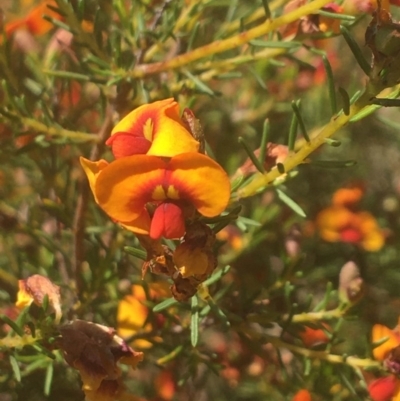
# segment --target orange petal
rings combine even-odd
[[[152,142],[147,154],[164,157],[172,157],[177,154],[188,152],[197,152],[199,148],[199,144],[193,137],[185,127],[179,115],[179,104],[172,98],[163,100],[141,106],[130,113],[126,116],[115,126],[107,143],[115,149],[117,153],[116,157],[123,157],[143,152],[143,149],[134,150],[139,137]],[[128,150],[122,150],[122,146],[126,146],[130,134],[134,143]],[[124,140],[124,144],[118,142],[120,141]],[[113,136],[118,134],[119,138]]]
[[[372,342],[377,342],[386,337],[388,337],[387,341],[377,347],[374,348],[373,351],[374,358],[378,360],[383,361],[394,348],[400,345],[400,339],[398,335],[392,330],[385,326],[379,324],[375,324],[372,329]]]
[[[338,206],[332,206],[323,210],[318,214],[316,219],[316,223],[319,229],[325,229],[335,231],[340,231],[344,227],[350,225],[354,217],[354,213],[344,207]]]
[[[89,183],[91,189],[95,198],[97,204],[99,202],[98,201],[95,194],[95,185],[97,178],[99,174],[104,168],[108,166],[108,162],[104,160],[100,160],[95,162],[89,160],[82,157],[80,159],[81,166],[83,167],[85,173],[86,173]]]
[[[356,186],[351,188],[341,188],[336,191],[333,195],[332,200],[332,204],[336,206],[349,206],[357,204],[362,199],[364,192],[360,186]]]
[[[169,163],[169,169],[172,170],[171,182],[182,194],[181,198],[189,200],[201,214],[207,217],[213,217],[223,212],[229,203],[230,193],[230,182],[226,173],[219,164],[207,156],[197,153],[184,153],[176,156],[171,159]]]
[[[25,20],[27,26],[30,32],[34,35],[42,35],[46,33],[54,27],[52,23],[44,19],[43,16],[44,15],[50,16],[56,20],[61,20],[62,18],[60,14],[54,11],[47,6],[49,5],[57,7],[56,1],[47,1],[49,2],[44,2],[39,5],[31,11]]]
[[[151,219],[149,215],[149,214],[145,208],[143,208],[142,213],[136,218],[129,222],[121,223],[119,223],[122,227],[137,234],[142,234],[146,235],[149,234],[151,223]]]
[[[26,17],[7,23],[5,27],[5,31],[8,36],[17,30],[25,27],[34,35],[42,35],[46,33],[54,27],[52,23],[42,18],[44,14],[57,20],[61,20],[62,18],[60,14],[54,11],[48,7],[48,5],[57,6],[56,1],[47,1],[45,2],[41,2],[39,5],[32,9]]]
[[[95,186],[95,194],[101,207],[109,216],[118,221],[127,224],[140,216],[146,203],[152,200],[152,194],[155,188],[163,183],[164,175],[166,164],[162,159],[157,157],[144,155],[136,155],[122,158],[121,158],[109,164],[96,179]]]
[[[178,155],[167,161],[155,156],[139,155],[121,158],[108,165],[98,176],[95,182],[95,195],[98,202],[105,212],[115,220],[126,223],[138,217],[146,203],[155,200],[166,200],[159,196],[164,194],[166,187],[169,199],[181,199],[190,201],[200,213],[207,217],[212,217],[217,215],[225,209],[229,201],[230,193],[230,183],[227,174],[216,162],[204,155],[197,153],[187,153]]]

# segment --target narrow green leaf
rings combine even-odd
[[[10,364],[14,374],[16,380],[19,382],[21,381],[21,372],[18,363],[16,359],[13,355],[10,355],[9,358]]]
[[[262,224],[258,221],[248,218],[241,216],[239,216],[237,220],[239,222],[241,222],[247,226],[251,226],[260,227]]]
[[[78,73],[71,72],[67,71],[57,70],[59,71],[49,70],[43,70],[44,74],[56,77],[80,81],[89,81],[90,77],[89,76]]]
[[[266,18],[269,19],[271,18],[271,12],[269,7],[268,0],[262,0],[263,5],[265,12]]]
[[[146,261],[147,257],[147,252],[143,250],[128,246],[126,246],[123,248],[125,252],[142,260]]]
[[[53,363],[49,363],[46,370],[46,373],[44,385],[44,394],[47,396],[49,396],[53,379],[54,369]]]
[[[333,286],[332,282],[328,282],[326,286],[326,290],[324,296],[324,298],[314,307],[313,312],[317,312],[321,311],[326,310],[326,308],[333,292]]]
[[[328,85],[329,96],[331,107],[332,114],[336,114],[337,110],[337,106],[335,88],[333,74],[332,68],[326,55],[322,55],[322,59],[326,73],[327,73]]]
[[[304,121],[300,112],[300,107],[301,101],[299,100],[295,102],[293,100],[292,104],[292,108],[294,112],[298,122],[298,124],[300,127],[300,129],[304,138],[307,142],[310,142],[310,139],[305,126]]]
[[[345,26],[341,25],[340,30],[345,40],[353,54],[356,60],[360,67],[367,76],[369,76],[371,72],[371,67],[370,65],[364,57],[360,48],[357,43],[352,36],[349,31]]]
[[[184,70],[184,75],[186,75],[194,84],[196,89],[197,89],[202,92],[211,96],[215,97],[217,94],[203,82],[196,76],[186,70],[185,72]]]
[[[354,94],[350,99],[350,105],[354,104],[359,98],[360,97],[362,92],[359,90],[354,93]]]
[[[282,48],[293,49],[298,48],[303,45],[302,44],[301,42],[287,41],[268,41],[256,39],[249,41],[249,44],[256,47],[273,48]]]
[[[249,66],[247,68],[254,77],[260,86],[265,90],[267,90],[267,87],[264,78],[260,76],[260,74],[253,68]]]
[[[373,342],[371,345],[372,349],[377,347],[381,345],[387,341],[388,341],[390,337],[388,336],[386,336],[382,338],[377,341]]]
[[[190,326],[191,332],[191,343],[193,347],[196,347],[198,343],[199,335],[199,318],[198,299],[196,293],[191,299],[191,322]]]
[[[218,75],[216,78],[217,79],[221,79],[221,80],[225,79],[229,79],[240,78],[244,75],[241,72],[237,71],[233,71],[231,72],[223,73]]]
[[[54,360],[56,357],[53,353],[42,345],[38,343],[32,345],[33,347],[34,348],[39,352]]]
[[[400,99],[382,98],[373,98],[371,101],[372,104],[379,105],[385,107],[400,107]]]
[[[184,350],[184,346],[182,345],[180,345],[177,347],[172,351],[168,354],[163,357],[158,359],[156,362],[158,365],[162,365],[167,363],[173,360]]]
[[[200,25],[199,21],[198,20],[191,31],[191,35],[190,35],[186,51],[190,51],[192,49],[195,38],[199,37],[198,36],[198,32]]]
[[[263,130],[262,135],[260,149],[259,162],[263,165],[266,156],[267,146],[269,136],[270,128],[269,120],[265,119],[263,126]]]
[[[208,304],[209,305],[211,309],[215,314],[221,321],[226,327],[226,328],[230,327],[230,323],[226,315],[225,314],[218,306],[210,296],[207,300]]]
[[[0,321],[2,321],[11,327],[13,331],[21,337],[25,334],[22,328],[20,327],[12,320],[7,316],[5,315],[0,315]]]
[[[265,170],[263,166],[252,151],[251,151],[244,138],[243,137],[239,137],[238,140],[238,142],[242,145],[248,156],[252,162],[259,172],[264,173],[265,173]]]
[[[54,18],[47,15],[43,15],[42,18],[47,21],[51,23],[55,26],[69,32],[73,32],[73,31],[69,25],[58,20]]]
[[[348,94],[346,90],[341,87],[338,88],[340,94],[342,98],[343,107],[343,111],[345,115],[349,115],[350,111],[350,99]]]
[[[153,312],[160,312],[163,310],[168,308],[169,307],[178,303],[178,301],[173,298],[169,298],[161,302],[153,307]]]
[[[228,273],[230,269],[230,265],[228,265],[226,266],[215,273],[209,278],[203,282],[204,287],[205,286],[209,286],[220,280],[224,275]]]
[[[328,17],[334,19],[339,19],[345,21],[353,21],[357,18],[355,16],[342,14],[338,13],[334,13],[322,10],[319,10],[318,13],[320,15]]]
[[[353,385],[343,372],[339,369],[336,369],[337,373],[338,372],[342,382],[344,385],[344,387],[348,387],[347,388],[352,395],[357,397],[357,392]]]
[[[306,217],[306,215],[303,209],[293,200],[286,194],[278,188],[279,189],[276,189],[279,199],[283,202],[297,214],[302,217]]]
[[[293,113],[290,126],[288,138],[288,145],[289,151],[294,151],[295,143],[297,135],[298,124],[298,120],[295,113]],[[293,100],[292,104],[292,106],[294,102]]]

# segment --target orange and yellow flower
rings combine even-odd
[[[217,163],[207,156],[192,152],[177,155],[169,159],[146,155],[138,155],[123,157],[109,164],[104,159],[94,163],[81,157],[81,163],[88,177],[90,185],[96,201],[103,210],[113,219],[135,233],[148,234],[154,239],[162,237],[169,238],[179,238],[185,234],[185,219],[192,216],[195,208],[202,216],[213,217],[221,213],[227,206],[230,195],[230,183],[227,175]]]
[[[387,340],[373,349],[373,355],[375,359],[382,361],[389,371],[395,374],[389,376],[376,379],[369,384],[368,388],[371,398],[375,401],[400,401],[400,380],[396,377],[400,372],[400,359],[398,354],[400,347],[400,323],[393,330],[383,325],[377,324],[372,327],[372,343],[380,342],[386,338]]]
[[[150,323],[145,324],[148,318],[149,312],[149,308],[145,305],[146,297],[146,293],[141,285],[132,285],[131,294],[124,297],[118,304],[117,321],[118,325],[117,334],[123,338],[128,338],[138,333],[149,333],[154,329]],[[149,294],[152,299],[157,299],[169,297],[169,284],[165,282],[159,283],[149,283]],[[152,343],[144,339],[136,339],[132,345],[142,349],[151,347]]]
[[[332,206],[323,210],[318,214],[316,222],[317,227],[322,238],[329,242],[337,242],[341,241],[350,243],[359,244],[367,251],[378,251],[384,246],[384,236],[375,218],[367,211],[354,212],[342,206]]]
[[[363,190],[359,186],[352,188],[342,188],[336,191],[333,196],[331,205],[319,213],[316,219],[316,226],[322,238],[329,242],[345,242],[358,244],[367,251],[378,251],[383,247],[385,240],[383,231],[379,226],[375,218],[368,211],[356,211],[356,206],[363,194]]]
[[[172,157],[181,153],[192,152],[198,152],[199,148],[199,142],[194,139],[179,115],[179,104],[172,98],[167,99],[144,105],[134,110],[122,119],[112,130],[111,137],[107,140],[106,144],[111,147],[115,158],[119,158],[139,154],[145,154],[163,157]]]

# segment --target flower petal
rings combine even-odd
[[[118,132],[112,136],[106,141],[106,145],[111,146],[113,155],[117,159],[123,157],[130,156],[136,154],[146,154],[151,146],[152,142],[141,136],[137,136],[129,134],[122,132]]]
[[[137,234],[141,234],[145,235],[149,234],[151,222],[151,218],[150,218],[149,214],[145,208],[143,208],[142,213],[136,218],[129,222],[119,223],[122,227]]]
[[[108,166],[108,162],[104,160],[100,160],[95,162],[89,160],[82,157],[80,159],[81,166],[83,167],[85,173],[86,173],[89,183],[91,189],[95,198],[96,203],[98,203],[98,201],[95,194],[95,185],[97,178],[99,174],[104,168]]]
[[[163,157],[172,157],[177,154],[187,152],[197,152],[199,148],[199,144],[185,127],[179,115],[179,104],[172,98],[163,100],[141,106],[130,113],[121,120],[113,129],[111,135],[106,144],[111,146],[115,157],[123,157],[135,154],[146,153],[152,155]],[[140,138],[152,142],[150,148],[143,152],[143,146],[138,146],[138,139]],[[128,145],[128,141],[134,142]]]
[[[144,155],[135,155],[116,160],[108,165],[96,179],[94,192],[98,203],[107,214],[114,219],[124,224],[128,225],[142,214],[146,203],[152,200],[152,194],[155,188],[163,182],[164,173],[166,164],[162,159],[157,157]]]
[[[372,342],[377,342],[381,340],[386,337],[389,339],[382,344],[374,348],[373,351],[374,358],[378,360],[383,361],[393,349],[400,345],[400,339],[398,335],[392,330],[385,326],[379,324],[375,324],[372,329]]]
[[[182,199],[190,201],[200,213],[207,217],[212,217],[217,215],[225,209],[229,201],[230,193],[230,183],[227,174],[216,162],[204,155],[197,153],[187,153],[178,155],[167,161],[155,156],[138,155],[122,158],[115,161],[102,170],[95,181],[95,196],[103,210],[114,219],[124,224],[138,217],[141,213],[146,203],[154,200],[177,199]]]
[[[150,237],[153,239],[157,239],[163,237],[170,239],[176,239],[182,237],[185,233],[185,223],[183,211],[179,206],[174,203],[170,202],[162,202],[156,209],[153,216],[151,224],[150,233]]]
[[[197,153],[184,153],[176,156],[171,159],[168,165],[169,170],[171,170],[171,177],[170,181],[174,186],[181,193],[180,198],[189,200],[201,214],[207,217],[212,217],[216,216],[225,210],[229,202],[230,194],[230,182],[226,173],[219,164],[207,156]]]
[[[373,401],[391,401],[393,396],[395,395],[396,388],[398,387],[396,376],[392,375],[391,376],[383,377],[377,379],[371,382],[368,386],[369,395]]]

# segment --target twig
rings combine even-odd
[[[377,368],[381,367],[381,363],[372,359],[368,358],[361,358],[350,356],[344,356],[327,353],[326,351],[321,351],[313,350],[305,348],[292,344],[287,343],[276,337],[269,336],[265,336],[264,339],[276,347],[280,348],[284,348],[294,353],[310,358],[315,359],[324,360],[331,363],[338,364],[346,364],[354,368],[369,368],[373,367]]]
[[[14,117],[19,120],[22,124],[36,132],[44,133],[49,136],[56,136],[69,139],[76,140],[80,142],[96,142],[100,139],[96,135],[84,132],[74,131],[68,130],[63,128],[55,127],[50,127],[32,118],[27,117],[23,117],[11,112],[7,111],[6,116]]]
[[[309,3],[273,20],[268,20],[256,27],[227,39],[216,41],[210,44],[198,48],[190,52],[178,56],[170,60],[148,64],[139,65],[125,75],[128,77],[135,78],[142,78],[159,73],[163,71],[176,69],[184,66],[192,62],[200,59],[236,48],[247,43],[251,40],[274,31],[283,26],[295,21],[304,16],[315,12],[330,2],[327,0],[316,0]]]
[[[325,126],[312,134],[310,142],[304,144],[296,153],[289,155],[283,164],[285,172],[289,172],[300,164],[303,163],[306,158],[318,148],[325,143],[325,141],[350,122],[353,117],[366,108],[370,106],[372,98],[376,95],[381,92],[383,88],[379,88],[369,85],[367,90],[363,94],[351,107],[348,115],[342,114],[338,116],[334,116]],[[265,174],[257,174],[251,182],[240,190],[238,194],[239,198],[249,197],[255,195],[259,189],[264,187],[273,181],[282,174],[276,168]],[[372,93],[376,91],[378,93]]]

